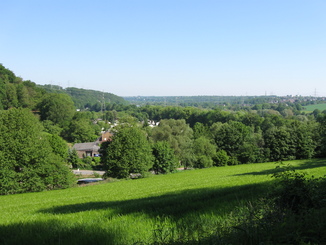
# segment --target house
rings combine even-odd
[[[79,157],[79,158],[83,158],[88,156],[93,157],[100,155],[99,154],[99,148],[100,150],[99,142],[98,141],[94,142],[78,143],[76,143],[72,148],[76,150]]]
[[[88,156],[93,157],[99,156],[99,154],[100,144],[107,141],[111,141],[113,134],[108,131],[104,132],[103,132],[99,138],[94,142],[78,143],[76,143],[73,147],[77,152],[79,158],[83,158]]]

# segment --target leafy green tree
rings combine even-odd
[[[315,118],[316,120],[322,112],[318,109],[315,109],[312,114],[313,114],[313,115]]]
[[[145,172],[149,170],[153,165],[153,160],[152,149],[147,137],[143,131],[139,128],[135,126],[130,126],[126,125],[120,127],[114,135],[111,142],[106,142],[102,143],[101,148],[101,161],[106,169],[107,171],[106,176],[118,178],[129,178],[131,173],[138,173],[143,176]]]
[[[315,123],[311,122],[303,122],[295,120],[288,125],[288,129],[290,133],[293,140],[295,155],[296,159],[308,159],[312,158],[315,154],[315,151],[317,146],[317,142],[314,141],[314,133],[317,129],[317,125]]]
[[[216,145],[212,144],[209,139],[203,136],[200,137],[194,140],[194,145],[193,143],[194,151],[194,152],[196,159],[194,166],[194,167],[199,168],[203,168],[212,167],[214,163],[213,159],[216,154]]]
[[[0,194],[10,194],[35,191],[39,191],[57,188],[64,188],[70,186],[73,180],[73,175],[66,165],[62,156],[53,150],[49,141],[42,131],[42,126],[36,117],[26,109],[11,109],[0,113],[0,190]]]
[[[257,114],[258,113],[248,112],[243,116],[241,121],[244,125],[248,126],[253,127],[256,129],[260,128],[261,124],[263,120],[264,119]]]
[[[83,119],[78,119],[72,120],[68,128],[65,132],[65,135],[67,139],[71,142],[79,143],[86,142],[91,142],[96,140],[98,133],[90,120],[81,118]]]
[[[65,94],[47,94],[40,103],[39,106],[41,120],[50,120],[62,128],[64,128],[68,126],[75,113],[75,109],[74,104],[72,100],[69,95]]]
[[[295,157],[295,147],[294,140],[289,130],[284,126],[280,127],[273,127],[268,130],[264,133],[264,140],[267,148],[270,154],[269,158],[270,158],[271,161],[276,161],[294,159]]]
[[[6,83],[8,84],[5,84],[5,93],[4,108],[7,109],[15,107],[18,107],[18,100],[16,88],[15,84],[10,83]]]
[[[215,143],[219,150],[225,150],[229,156],[237,158],[241,150],[245,143],[249,140],[251,132],[251,128],[247,126],[240,122],[230,121],[231,122],[220,124],[222,123],[216,123],[212,125],[211,129]]]
[[[53,153],[60,156],[62,159],[66,161],[68,157],[68,146],[66,142],[60,137],[61,136],[48,134],[46,135],[52,149]]]
[[[208,127],[202,123],[198,122],[196,122],[193,128],[193,131],[194,139],[198,139],[198,138],[203,136],[209,138],[211,137],[210,131],[209,127]]]
[[[176,155],[181,162],[182,165],[186,168],[192,166],[194,161],[193,146],[193,131],[185,121],[184,119],[179,120],[169,119],[165,119],[160,121],[160,123],[158,127],[153,128],[152,134],[152,138],[154,142],[165,141],[169,142],[173,149]]]
[[[53,122],[49,120],[46,120],[42,121],[42,122],[44,129],[44,131],[50,134],[55,135],[60,135],[63,129],[57,125]]]
[[[78,168],[79,166],[80,161],[81,161],[78,156],[78,154],[76,150],[77,149],[71,148],[69,148],[68,152],[68,156],[67,161],[69,165],[70,163],[70,167],[74,168]]]
[[[109,122],[114,123],[117,119],[117,111],[113,110],[112,111],[108,111],[105,113],[105,117],[104,119]]]
[[[152,168],[155,173],[157,174],[161,173],[163,174],[175,171],[178,165],[178,162],[176,158],[173,150],[168,142],[164,141],[158,141],[153,145],[153,149],[154,163]]]
[[[15,74],[0,64],[0,109],[5,109],[21,107],[27,108],[34,109],[37,102],[39,102],[39,98],[44,95],[44,90],[37,87],[36,88],[36,84],[30,81],[24,81],[20,78],[15,76]]]
[[[326,155],[326,114],[324,113],[322,113],[322,114],[318,116],[318,131],[316,139],[317,143],[317,147],[316,152],[317,153],[319,157],[325,157]]]
[[[251,128],[251,131],[244,143],[239,147],[237,155],[237,158],[242,164],[247,163],[265,162],[267,160],[265,154],[264,148],[265,146],[262,131],[258,129],[256,133],[253,132],[254,128]]]
[[[18,87],[17,90],[19,102],[22,107],[26,107],[35,110],[37,105],[38,105],[43,98],[43,97],[46,93],[46,91],[39,86],[37,85],[33,82],[29,80],[25,81],[23,81],[23,87]]]
[[[219,166],[224,166],[228,165],[229,161],[230,160],[228,154],[227,156],[227,152],[223,150],[218,150],[214,158],[214,165]]]

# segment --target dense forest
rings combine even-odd
[[[76,108],[83,110],[84,109],[89,109],[93,111],[100,111],[103,109],[103,105],[107,103],[122,104],[129,104],[123,98],[118,96],[111,93],[101,92],[99,91],[83,89],[72,87],[63,88],[57,85],[37,85],[50,93],[65,93],[71,96],[72,99]]]
[[[1,194],[6,194],[66,187],[70,185],[69,167],[91,168],[99,165],[106,170],[108,177],[125,178],[132,176],[145,177],[149,170],[157,174],[173,172],[177,167],[192,168],[205,168],[209,167],[297,159],[306,159],[326,156],[326,111],[315,110],[311,113],[303,112],[303,105],[322,102],[324,98],[288,97],[234,97],[236,104],[224,97],[219,104],[199,106],[205,99],[214,100],[210,97],[200,96],[196,102],[195,97],[190,98],[193,102],[183,102],[183,106],[149,103],[140,103],[132,104],[115,95],[96,91],[73,88],[64,89],[47,85],[41,86],[29,81],[25,81],[1,65],[0,70],[0,121],[1,141],[0,139],[1,176],[8,176],[0,181]],[[71,147],[74,143],[93,142],[107,129],[113,133],[112,141],[101,144],[101,157],[79,159]],[[31,148],[30,142],[36,141],[42,138],[42,143],[34,145],[38,150]],[[33,178],[37,188],[32,188],[26,181]],[[21,136],[15,137],[16,132],[21,132]],[[194,102],[197,106],[187,106]],[[49,152],[44,155],[39,152]]]

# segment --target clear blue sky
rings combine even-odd
[[[25,80],[30,80],[38,84],[55,84],[64,87],[75,87],[109,92],[121,96],[151,95],[162,96],[203,95],[311,95],[326,96],[326,0],[154,0],[77,0],[11,0],[0,2],[0,21],[1,25],[0,38],[0,63]]]

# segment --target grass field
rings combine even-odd
[[[254,200],[265,194],[271,186],[272,179],[271,175],[275,171],[276,163],[265,163],[261,164],[253,164],[184,171],[173,174],[156,176],[137,180],[126,180],[109,183],[46,192],[22,194],[0,197],[0,244],[155,244],[165,244],[174,240],[199,240],[217,233],[222,225],[227,225],[225,217],[234,211],[236,207],[242,203]],[[320,176],[326,175],[326,160],[290,161],[290,163],[299,171],[306,171],[309,175]]]
[[[319,104],[304,106],[304,111],[308,113],[312,113],[315,109],[320,109],[318,110],[322,111],[326,110],[326,103],[322,104]]]

